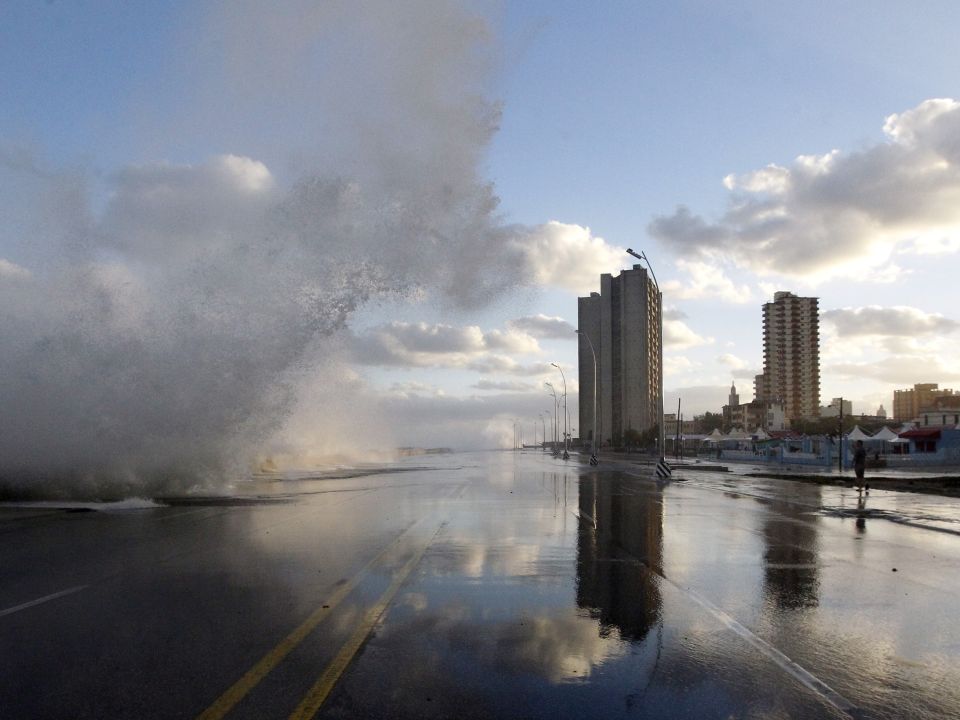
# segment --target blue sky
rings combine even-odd
[[[63,268],[95,267],[98,284],[127,318],[183,316],[168,300],[190,278],[210,278],[205,263],[235,268],[229,287],[249,282],[250,295],[229,305],[235,308],[269,288],[322,299],[323,313],[346,311],[314,344],[292,344],[286,374],[312,365],[326,381],[307,380],[300,401],[274,411],[293,420],[280,448],[343,443],[319,406],[337,407],[394,444],[488,446],[511,442],[514,418],[528,426],[553,404],[541,383],[560,380],[550,362],[565,366],[575,418],[576,296],[595,288],[590,279],[631,265],[622,248],[644,249],[655,265],[673,319],[667,332],[668,406],[680,395],[689,414],[718,409],[734,379],[745,401],[752,396],[751,377],[761,369],[761,305],[778,289],[822,298],[822,403],[843,394],[859,413],[892,406],[892,389],[923,381],[960,386],[957,303],[950,287],[957,254],[960,120],[955,33],[960,13],[955,3],[467,2],[291,3],[5,3],[0,9],[0,186],[5,227],[0,230],[0,278],[20,328],[34,312],[62,330],[65,318],[24,298],[50,295]],[[292,234],[304,241],[300,261],[331,264],[314,278],[290,270],[261,284],[236,257],[245,247]],[[338,183],[337,222],[304,211],[307,178]],[[276,392],[265,371],[262,385],[248,386],[258,409]],[[205,335],[228,336],[239,324],[221,314]],[[265,323],[299,328],[288,307]],[[321,249],[306,236],[320,226],[328,236]],[[278,217],[295,218],[301,230],[275,224]],[[284,362],[270,358],[273,378]]]

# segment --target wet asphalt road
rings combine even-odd
[[[86,512],[0,506],[0,718],[816,718],[960,718],[960,577],[960,502],[951,499],[876,491],[862,504],[852,489],[698,472],[659,486],[643,467],[605,462],[598,470],[529,452],[456,455],[409,459],[398,472],[349,478],[261,483],[246,492],[246,501],[194,501],[140,509]]]

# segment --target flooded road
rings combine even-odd
[[[960,716],[960,631],[953,619],[960,595],[960,508],[951,499],[875,491],[867,499],[846,488],[698,472],[662,485],[631,463],[605,463],[598,468],[533,453],[473,453],[412,459],[388,468],[253,483],[227,499],[171,499],[100,508],[0,505],[0,718],[619,718],[935,718]]]

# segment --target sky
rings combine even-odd
[[[821,314],[821,405],[843,395],[860,414],[892,409],[893,390],[925,381],[960,387],[960,316],[953,284],[960,239],[960,53],[954,37],[960,10],[953,2],[599,2],[233,2],[13,2],[0,5],[0,318],[5,465],[0,471],[124,476],[217,475],[264,457],[298,462],[391,446],[510,447],[516,421],[530,443],[556,408],[545,382],[567,395],[572,427],[577,427],[576,298],[599,289],[599,275],[631,267],[625,248],[646,251],[665,295],[665,407],[691,415],[721,410],[733,381],[745,402],[762,367],[762,307],[779,289],[818,298]]]

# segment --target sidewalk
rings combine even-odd
[[[852,470],[845,470],[841,473],[835,468],[825,468],[813,466],[803,466],[777,465],[774,469],[769,466],[744,462],[719,463],[711,458],[686,457],[679,460],[667,456],[666,461],[677,471],[718,471],[740,476],[779,479],[826,485],[853,485],[855,477]],[[887,468],[868,470],[864,479],[873,489],[932,494],[960,498],[960,467],[897,469]],[[650,455],[607,451],[601,455],[601,468],[605,460],[653,467],[657,459]]]

